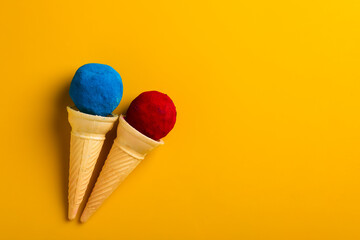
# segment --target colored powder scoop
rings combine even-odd
[[[76,72],[71,83],[69,94],[77,108],[82,112],[94,115],[106,116],[112,113],[112,112],[119,104],[121,100],[123,92],[123,86],[120,74],[110,66],[104,64],[90,63],[91,64],[86,64],[80,67]]]
[[[177,115],[176,108],[172,100],[167,95],[160,92],[154,91],[147,91],[149,92],[144,92],[134,99],[130,105],[125,118],[128,123],[133,127],[143,134],[155,140],[158,140],[164,137],[171,131],[175,124]]]

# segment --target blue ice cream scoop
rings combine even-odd
[[[121,100],[123,92],[123,86],[120,74],[110,66],[104,64],[92,63],[81,66],[76,72],[71,83],[69,94],[78,109],[82,112],[94,115],[106,116],[112,113],[112,112],[119,104]]]

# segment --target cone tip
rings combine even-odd
[[[91,214],[89,214],[89,212],[85,209],[82,214],[80,218],[80,222],[83,223],[84,223],[90,218]]]
[[[76,219],[75,218],[77,214],[78,208],[74,206],[69,206],[68,217],[69,221],[70,220]]]
[[[80,219],[81,224],[82,223],[84,223],[88,220],[86,218],[85,220],[82,216]]]
[[[85,214],[81,215],[80,220],[81,223],[84,223],[90,218],[83,215]]]

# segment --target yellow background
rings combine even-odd
[[[360,1],[299,0],[251,1],[108,1],[59,1],[0,1],[1,86],[0,91],[1,110],[0,239],[267,239],[360,239],[360,45]],[[158,90],[170,95],[177,107],[178,117],[174,130],[164,139],[165,144],[150,154],[86,224],[66,220],[67,205],[66,201],[70,130],[65,107],[72,104],[68,94],[69,84],[77,68],[89,61],[110,64],[122,75],[124,86],[124,97],[115,113],[125,112],[128,105],[141,91]],[[108,137],[95,172],[96,177],[114,138],[113,131]]]

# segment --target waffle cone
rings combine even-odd
[[[75,218],[79,207],[82,201],[99,155],[104,142],[106,133],[112,128],[114,123],[118,117],[116,116],[106,117],[96,116],[79,112],[69,107],[67,107],[69,122],[72,128],[70,146],[70,161],[69,178],[68,201],[69,204],[68,209],[68,218],[71,220]]]
[[[150,139],[133,128],[124,120],[122,115],[120,119],[116,138],[95,185],[80,219],[81,222],[86,222],[91,216],[123,181],[136,167],[146,155],[150,151],[157,146],[163,144],[163,142]]]

